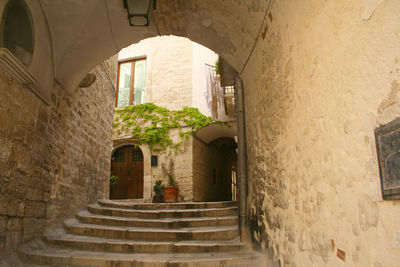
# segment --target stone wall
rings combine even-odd
[[[213,195],[212,184],[212,155],[213,151],[209,147],[209,146],[198,139],[193,137],[193,195],[194,201],[206,201]]]
[[[182,144],[179,149],[177,153],[161,152],[152,152],[152,155],[158,155],[158,167],[151,167],[151,189],[154,184],[156,180],[163,180],[163,184],[167,186],[167,178],[162,171],[162,166],[168,167],[170,160],[173,160],[174,166],[174,170],[173,172],[176,183],[179,189],[178,197],[178,201],[193,201],[193,174],[192,161],[193,155],[192,146],[193,138],[189,136],[189,139]],[[178,141],[179,135],[179,129],[171,129],[171,139]],[[152,196],[154,193],[152,190]]]
[[[86,204],[108,195],[108,189],[113,113],[116,56],[102,63],[91,72],[97,75],[97,80],[90,88],[78,88],[73,95],[67,95],[64,90],[56,86],[52,91],[48,106],[28,90],[7,77],[0,75],[0,252],[14,250],[21,241],[30,239],[40,234],[46,225],[60,219]]]
[[[400,115],[399,94],[400,44],[398,12],[400,5],[399,1],[273,1],[262,30],[265,34],[265,39],[261,36],[242,75],[245,86],[246,121],[249,171],[249,221],[252,239],[262,248],[270,247],[276,260],[280,260],[282,266],[398,266],[400,259],[400,201],[382,201],[374,134],[374,129]],[[345,257],[339,256],[342,250]]]
[[[152,63],[152,87],[151,102],[169,109],[180,109],[186,106],[192,106],[192,55],[193,51],[191,41],[185,38],[164,36],[166,37],[160,37],[160,41],[156,47],[154,54],[154,59]],[[175,40],[170,40],[170,38],[174,38]]]
[[[205,63],[210,63],[215,64],[217,56],[214,52],[198,44],[192,43],[189,39],[171,35],[144,39],[137,44],[133,44],[121,50],[118,55],[119,61],[146,57],[147,61],[146,86],[146,102],[150,102],[171,110],[178,110],[184,107],[196,107],[208,114],[207,100],[205,94],[207,90],[206,83],[206,74]],[[175,174],[179,189],[180,201],[186,201],[193,200],[193,172],[192,167],[193,159],[192,148],[193,150],[192,137],[185,144],[184,149],[175,154],[166,152],[151,152],[151,154],[159,156],[159,166],[144,170],[146,176],[151,176],[151,186],[159,179],[167,181],[161,170],[161,164],[166,164],[171,158],[175,164]],[[118,140],[125,140],[132,137],[131,132],[128,128],[120,132],[114,131],[113,139],[118,143]],[[177,129],[171,129],[171,138],[178,141],[179,135]],[[147,198],[154,193],[145,190],[144,198]],[[149,157],[143,159],[147,162],[150,162],[150,154]],[[149,149],[147,145],[143,145],[144,149]],[[119,116],[116,112],[115,117]]]
[[[146,102],[151,102],[157,105],[173,110],[181,109],[186,106],[192,106],[192,94],[193,50],[192,43],[189,39],[175,36],[163,36],[159,37],[149,38],[121,50],[118,57],[120,61],[126,60],[132,58],[146,57],[147,61],[146,86]]]
[[[178,201],[193,201],[193,169],[192,165],[193,161],[193,138],[191,135],[188,140],[183,143],[179,148],[177,154],[173,153],[169,155],[165,153],[160,155],[160,163],[164,163],[167,167],[170,159],[173,159],[174,163],[174,173],[177,184],[179,188],[179,192]],[[167,180],[165,176],[160,171],[160,167],[158,170],[154,170],[153,175],[153,185],[156,179],[160,179],[164,180],[166,185]],[[171,129],[172,139],[178,141],[179,131],[178,129]]]
[[[239,72],[244,81],[245,93],[249,174],[249,221],[253,240],[262,248],[270,247],[273,256],[285,266],[397,266],[400,261],[400,201],[382,201],[373,129],[400,116],[399,99],[399,1],[379,0],[350,1],[346,0],[328,1],[273,0],[249,1],[187,1],[169,0],[159,2],[153,18],[158,27],[141,28],[129,27],[119,12],[101,12],[88,12],[95,4],[78,7],[75,1],[64,1],[65,10],[74,10],[74,16],[55,7],[52,1],[41,2],[47,15],[47,20],[54,46],[41,54],[54,61],[58,77],[67,85],[74,85],[99,58],[105,58],[126,44],[160,33],[186,36],[216,51]],[[62,161],[49,158],[62,154],[64,147],[57,145],[56,139],[68,144],[64,130],[46,136],[48,124],[67,120],[68,111],[58,112],[64,106],[73,105],[76,109],[86,109],[84,105],[69,101],[60,90],[54,90],[52,107],[44,108],[25,91],[2,79],[1,98],[1,209],[1,245],[3,250],[7,239],[8,246],[22,238],[26,208],[43,206],[53,196],[64,188],[55,177],[65,177],[58,171],[74,157],[65,157],[62,165],[53,164]],[[26,171],[26,162],[39,161],[39,175],[30,169]],[[62,31],[69,18],[80,30]],[[47,193],[42,197],[32,197],[24,193],[28,189]],[[81,121],[75,131],[85,139],[85,122]],[[36,175],[40,177],[29,188],[27,179]],[[119,10],[121,3],[110,3],[111,11]],[[84,41],[76,42],[77,34],[86,33]],[[19,151],[34,149],[40,152],[24,154]],[[341,250],[345,253],[341,260],[336,256]],[[52,176],[46,173],[58,172]]]

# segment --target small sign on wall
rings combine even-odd
[[[375,129],[375,136],[376,144],[379,166],[381,185],[383,199],[387,200],[400,199],[400,118],[399,118]]]

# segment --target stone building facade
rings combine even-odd
[[[233,67],[243,82],[245,103],[249,193],[247,197],[247,217],[252,241],[283,266],[397,266],[400,261],[400,204],[399,200],[383,200],[381,193],[374,129],[400,116],[398,88],[400,38],[398,34],[400,22],[398,14],[400,2],[387,0],[323,1],[282,0],[226,1],[203,0],[199,1],[158,0],[150,28],[129,27],[122,1],[108,1],[101,5],[94,1],[40,1],[26,0],[34,19],[35,37],[35,49],[29,70],[37,79],[38,89],[50,103],[52,94],[60,100],[60,106],[52,104],[56,112],[72,93],[85,75],[102,60],[111,56],[123,47],[152,36],[173,34],[187,37],[215,51]],[[11,88],[15,85],[3,79],[2,102],[13,114],[19,115],[22,109],[12,103],[12,99],[30,102],[29,91],[12,96],[18,89]],[[31,219],[25,212],[25,200],[16,200],[13,194],[2,193],[2,203],[9,203],[2,211],[18,221]],[[1,125],[8,125],[2,135],[2,150],[7,151],[14,132],[23,134],[32,132],[12,127],[18,120],[6,124],[7,117],[3,116]],[[41,179],[45,188],[72,188],[74,183],[67,177],[64,185],[51,177],[49,182]],[[67,120],[68,111],[63,109],[53,119],[65,119],[68,127],[78,123],[78,118],[71,117]],[[42,152],[48,146],[53,151],[60,149],[47,137],[39,147]],[[49,161],[48,170],[67,166],[67,161]],[[6,170],[13,169],[4,161],[8,152],[1,153],[4,175],[9,176]],[[59,194],[59,206],[71,199],[69,194]],[[27,181],[14,186],[25,192],[30,188]],[[52,130],[44,126],[41,136],[52,136]],[[85,155],[76,153],[74,161],[84,163]],[[77,137],[84,131],[81,123],[72,136]],[[9,240],[23,231],[10,229]],[[39,117],[39,111],[28,107],[27,112]],[[33,158],[39,154],[30,150],[25,156]],[[1,14],[7,1],[0,0]],[[101,102],[108,103],[110,99],[104,96]],[[42,227],[40,219],[35,225]],[[10,223],[9,228],[19,224]],[[7,229],[3,220],[2,229]],[[104,155],[104,162],[110,159]]]
[[[164,36],[146,39],[121,50],[118,55],[118,59],[121,64],[135,59],[146,60],[145,86],[144,103],[152,103],[171,110],[179,110],[185,107],[196,107],[206,115],[210,115],[211,111],[207,99],[208,90],[207,67],[215,64],[218,59],[218,55],[208,49],[185,38],[173,36]],[[163,166],[167,167],[171,159],[174,163],[174,174],[179,190],[179,201],[206,201],[214,198],[231,199],[230,192],[218,196],[217,188],[227,184],[227,191],[231,185],[224,180],[218,180],[218,185],[212,181],[212,170],[218,168],[210,162],[201,166],[199,158],[210,158],[215,152],[212,147],[204,143],[195,135],[184,141],[176,153],[169,149],[159,152],[150,150],[147,144],[138,145],[143,154],[143,182],[136,182],[137,186],[143,186],[143,199],[149,201],[154,193],[152,189],[156,180],[162,180],[167,185],[167,178],[162,170]],[[114,146],[113,153],[126,146],[137,145],[133,140],[132,127],[128,127],[124,130],[114,129]],[[175,143],[180,141],[179,132],[191,130],[191,127],[182,127],[182,129],[170,128],[170,137]],[[158,166],[151,166],[151,156],[157,157]],[[120,115],[117,111],[114,116],[119,124],[123,122]],[[227,178],[227,174],[219,172],[217,176]],[[118,186],[122,186],[122,180],[117,180]],[[117,104],[116,110],[125,109]],[[205,175],[198,174],[206,171]],[[134,183],[128,186],[136,186]],[[214,191],[208,190],[214,187]],[[141,127],[150,126],[146,124]]]
[[[98,78],[89,88],[76,88],[72,95],[66,94],[62,88],[55,86],[48,102],[41,99],[31,91],[3,73],[0,76],[0,173],[0,251],[12,251],[23,241],[38,236],[47,225],[56,223],[59,219],[69,215],[84,204],[90,203],[100,198],[108,198],[109,160],[112,142],[113,100],[117,57],[111,57],[90,72]]]
[[[201,113],[205,115],[211,115],[207,102],[207,93],[206,65],[215,65],[218,59],[218,55],[209,49],[186,38],[171,35],[169,36],[161,36],[145,39],[136,44],[131,45],[121,50],[118,54],[118,61],[122,62],[133,59],[146,59],[146,87],[145,102],[150,102],[174,111],[188,106],[198,108]]]
[[[400,201],[382,200],[374,133],[375,128],[400,116],[397,90],[399,71],[398,50],[393,44],[400,41],[396,33],[400,23],[392,10],[400,7],[398,3],[387,1],[318,2],[276,1],[269,11],[271,15],[265,23],[266,34],[264,39],[260,39],[251,59],[243,73],[244,82],[249,89],[246,95],[246,114],[250,183],[249,208],[254,240],[262,247],[271,247],[277,259],[286,266],[396,266],[400,260],[400,227],[393,224],[400,219]],[[338,257],[338,248],[346,253],[344,260]],[[251,79],[255,75],[261,79]]]

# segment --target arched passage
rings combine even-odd
[[[93,121],[101,121],[104,117],[90,120],[89,92],[76,89],[79,82],[91,68],[123,47],[149,36],[172,34],[187,37],[210,48],[218,53],[240,72],[246,87],[246,115],[250,184],[249,211],[253,227],[253,239],[262,247],[273,247],[274,257],[286,265],[338,266],[335,243],[344,253],[337,253],[356,265],[394,266],[399,262],[398,227],[392,222],[399,218],[399,203],[384,201],[381,195],[373,129],[394,119],[399,115],[397,101],[400,39],[398,33],[400,3],[396,1],[272,1],[268,1],[160,0],[150,28],[129,28],[121,0],[97,1],[27,0],[35,26],[35,50],[29,70],[35,75],[41,88],[48,91],[49,106],[41,104],[20,85],[1,77],[1,145],[2,188],[1,203],[2,225],[19,225],[17,230],[9,229],[5,242],[0,247],[16,244],[41,230],[39,227],[83,203],[96,200],[92,192],[107,192],[104,179],[86,193],[83,188],[99,175],[105,179],[109,174],[99,171],[109,163],[108,144],[94,132]],[[108,97],[100,95],[92,98],[93,106]],[[79,198],[75,189],[80,185]],[[0,9],[7,1],[1,0]]]
[[[114,0],[110,1],[105,1],[100,4],[96,1],[87,1],[77,4],[77,2],[57,0],[42,2],[42,10],[46,17],[48,27],[51,34],[50,40],[53,44],[55,77],[58,84],[71,93],[88,71],[105,59],[115,54],[122,48],[146,38],[161,35],[167,35],[171,34],[188,38],[211,49],[220,55],[237,70],[241,70],[251,50],[254,40],[257,36],[260,24],[263,17],[263,11],[267,5],[267,1],[262,1],[249,9],[246,4],[239,1],[195,1],[163,0],[157,1],[157,8],[154,12],[150,27],[130,27],[126,17],[126,11],[123,7],[123,1]]]
[[[197,141],[194,146],[194,168],[193,187],[194,199],[197,201],[224,201],[235,200],[236,192],[236,188],[231,185],[236,184],[235,177],[232,170],[237,170],[237,146],[235,140],[231,138],[223,137],[214,140],[208,144],[200,143]]]
[[[195,132],[193,151],[193,192],[195,201],[219,201],[236,200],[238,190],[236,178],[236,171],[238,168],[238,163],[237,144],[235,140],[237,136],[237,125],[236,121],[232,121],[223,126],[216,123],[207,126]]]

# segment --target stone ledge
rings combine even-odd
[[[36,84],[36,79],[22,63],[6,48],[0,48],[0,69],[8,76],[13,78],[19,83],[26,86],[32,86],[35,82]]]
[[[14,79],[18,83],[27,88],[33,93],[42,101],[48,106],[48,101],[40,94],[35,86],[37,82],[36,78],[32,74],[7,48],[0,48],[0,70],[9,78]]]

